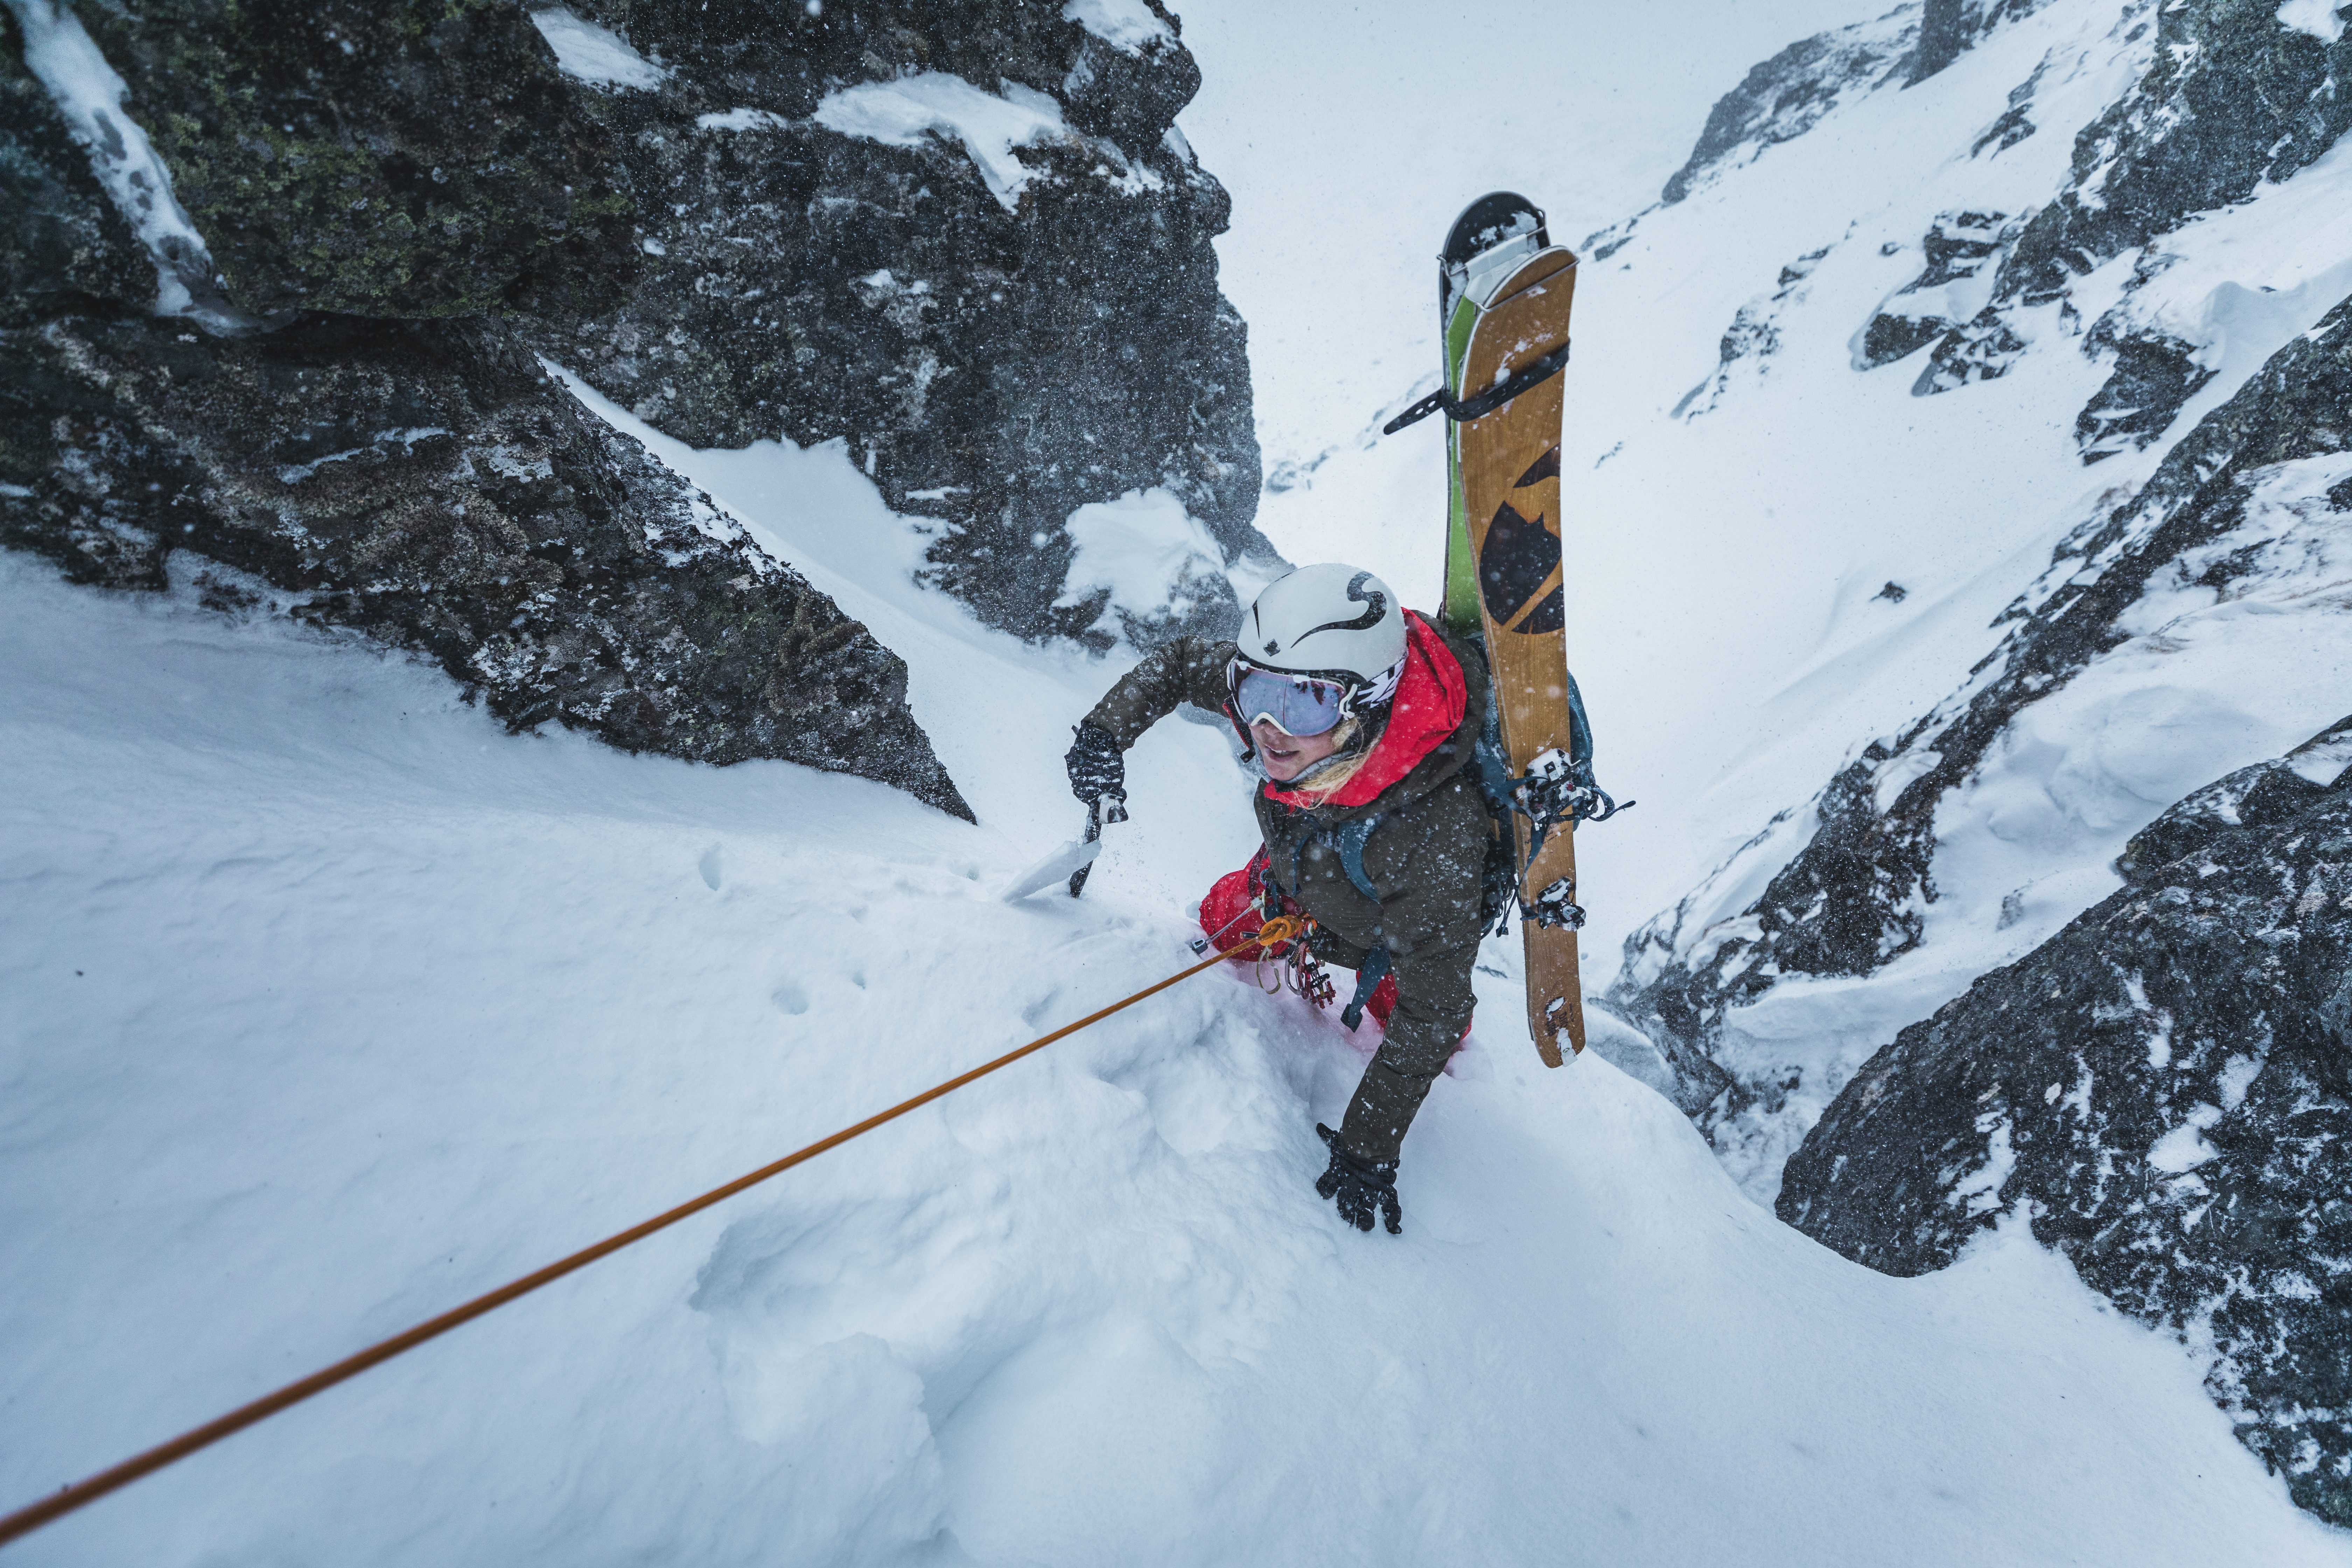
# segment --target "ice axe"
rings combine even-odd
[[[1090,803],[1087,826],[1080,844],[1085,847],[1085,858],[1076,866],[1068,879],[1069,895],[1075,900],[1081,895],[1095,858],[1099,854],[1101,831],[1106,823],[1125,823],[1129,817],[1122,795],[1104,795]]]
[[[1066,843],[1023,873],[1001,896],[1007,902],[1018,900],[1066,879],[1072,898],[1079,896],[1101,847],[1100,834],[1105,822],[1122,823],[1129,819],[1123,800],[1117,795],[1103,795],[1090,803],[1087,826],[1081,837]]]

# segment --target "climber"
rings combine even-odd
[[[1318,1123],[1330,1163],[1315,1185],[1349,1223],[1369,1232],[1377,1207],[1391,1234],[1402,1230],[1395,1181],[1404,1133],[1432,1084],[1466,1033],[1473,1009],[1472,972],[1484,926],[1481,892],[1492,833],[1472,757],[1488,702],[1483,657],[1409,609],[1372,574],[1338,563],[1303,567],[1268,584],[1244,614],[1234,641],[1182,637],[1150,652],[1079,724],[1066,760],[1073,792],[1090,805],[1106,795],[1125,801],[1123,751],[1181,701],[1227,717],[1260,781],[1253,802],[1265,843],[1244,868],[1223,877],[1202,901],[1201,927],[1222,951],[1242,943],[1272,914],[1302,911],[1315,921],[1307,944],[1312,957],[1360,973],[1350,1028],[1366,1007],[1387,1031],[1336,1131]]]

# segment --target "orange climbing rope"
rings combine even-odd
[[[772,1163],[388,1339],[0,1519],[1,1546],[252,1425],[818,1155],[923,1106],[1211,967],[1255,949],[1280,944],[1302,934],[1310,921],[1296,917],[1276,917],[1234,949],[1222,952],[1104,1008]]]

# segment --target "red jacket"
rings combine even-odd
[[[1465,717],[1467,686],[1461,666],[1440,637],[1414,611],[1403,610],[1409,636],[1405,668],[1391,703],[1388,723],[1361,767],[1326,804],[1346,807],[1365,805],[1412,770],[1438,745],[1452,738]],[[1299,809],[1313,804],[1305,793],[1280,788],[1270,780],[1262,786],[1265,797]]]

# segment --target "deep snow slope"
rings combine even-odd
[[[1934,1279],[1897,1282],[1847,1263],[1750,1207],[1677,1111],[1596,1058],[1545,1073],[1517,1027],[1511,976],[1493,975],[1484,1034],[1433,1094],[1407,1146],[1405,1237],[1359,1237],[1312,1199],[1313,1119],[1339,1111],[1360,1059],[1334,1025],[1223,973],[1205,976],[12,1547],[23,1563],[1906,1563],[2352,1561],[2236,1446],[2178,1350],[2105,1310],[2039,1250],[2001,1237]],[[0,1498],[23,1500],[961,1068],[1186,962],[1181,898],[1247,847],[1242,789],[1210,731],[1173,724],[1145,740],[1136,813],[1080,902],[1001,903],[992,891],[1066,826],[1050,734],[1112,671],[1022,651],[944,598],[867,593],[811,549],[794,562],[908,653],[915,710],[971,791],[983,826],[964,825],[877,784],[760,762],[721,770],[615,753],[568,733],[510,736],[419,666],[196,601],[98,599],[16,556],[0,558]],[[863,482],[835,452],[775,450],[764,514],[750,471],[694,476],[750,519],[856,501]],[[929,609],[929,641],[890,622]]]
[[[2200,1365],[2006,1231],[1932,1278],[1897,1281],[1852,1265],[1757,1210],[1676,1109],[1594,1054],[1545,1073],[1522,1032],[1511,942],[1488,947],[1481,1027],[1408,1139],[1403,1238],[1358,1237],[1310,1195],[1319,1143],[1362,1058],[1333,1022],[1210,973],[11,1548],[31,1563],[2343,1563],[2352,1546],[2294,1510],[2199,1388]],[[1184,905],[1252,846],[1244,794],[1213,730],[1165,724],[1138,748],[1132,805],[1083,900],[1001,903],[994,889],[1076,826],[1058,762],[1069,726],[1121,665],[1017,644],[911,580],[929,525],[891,516],[839,446],[702,452],[646,443],[908,663],[908,703],[980,818],[966,825],[877,784],[762,761],[719,770],[502,730],[425,670],[358,646],[170,599],[100,600],[0,555],[0,1507],[25,1500],[879,1108],[1186,963]],[[1953,538],[1906,465],[1844,466],[1818,429],[1917,460],[1994,437],[2039,369],[1891,413],[1824,370],[1815,333],[1790,331],[1771,373],[1801,397],[1733,387],[1700,419],[1669,420],[1740,308],[1853,220],[1775,204],[1748,175],[1787,169],[1794,190],[1876,191],[1897,127],[1840,112],[1662,215],[1583,289],[1586,456],[1622,494],[1585,605],[1608,658],[1582,659],[1611,785],[1645,804],[1587,841],[1597,948],[1686,889],[1757,821],[1815,785],[1853,739],[1950,689],[1939,627],[1980,626],[2047,555],[2018,507],[2074,457],[1943,468],[1940,482],[2019,536]],[[1187,15],[1211,88],[1182,124],[1236,190],[1226,285],[1251,322],[1270,456],[1324,465],[1269,500],[1268,527],[1293,560],[1354,554],[1425,601],[1436,582],[1431,432],[1360,450],[1355,437],[1426,377],[1428,253],[1465,194],[1528,188],[1570,238],[1646,206],[1723,89],[1793,35],[1853,20],[1843,7],[1727,1],[1697,7],[1320,8]],[[1463,27],[1565,73],[1515,152],[1465,154],[1460,125],[1509,115],[1470,68]],[[1859,230],[1786,306],[1859,321],[1915,271]],[[1966,122],[1969,54],[1903,100]],[[1916,245],[1928,198],[1906,191],[1882,228]],[[1339,285],[1317,243],[1342,237],[1369,260]],[[1105,574],[1143,571],[1097,516]],[[1898,570],[1916,590],[1899,605],[1868,597]]]
[[[1378,440],[1379,421],[1436,375],[1431,251],[1463,201],[1505,184],[1548,205],[1556,238],[1584,244],[1567,408],[1572,662],[1593,713],[1602,783],[1642,807],[1579,838],[1594,989],[1622,942],[1649,923],[1622,987],[1750,949],[1750,906],[1815,834],[1823,784],[1862,761],[1864,794],[1890,799],[1936,766],[1916,723],[1969,686],[2011,616],[2078,593],[2105,524],[2124,512],[2171,451],[2352,289],[2347,148],[2222,191],[2234,201],[1973,325],[2037,209],[2095,209],[2101,168],[2078,164],[2074,133],[2113,110],[2135,156],[2170,122],[2154,12],[2128,0],[2011,6],[1941,71],[1905,87],[1920,7],[1655,7],[1605,18],[1559,7],[1481,7],[1475,26],[1554,72],[1538,96],[1476,95],[1459,16],[1407,24],[1380,11],[1320,51],[1264,49],[1245,11],[1189,18],[1209,85],[1182,123],[1203,157],[1234,172],[1235,229],[1221,242],[1226,289],[1250,321],[1314,323],[1253,336],[1270,494],[1259,522],[1290,559],[1358,558],[1425,599],[1438,587],[1439,436],[1429,425]],[[2293,746],[2339,714],[2352,658],[2352,624],[2330,610],[2336,526],[2315,514],[2242,584],[2204,559],[2159,573],[2112,653],[2021,720],[1934,812],[1937,899],[1892,899],[1925,924],[1921,945],[1868,977],[1782,978],[1767,953],[1736,979],[1769,994],[1708,1021],[1710,1059],[1667,1061],[1612,1037],[1601,1046],[1710,1121],[1718,1149],[1754,1197],[1769,1202],[1783,1158],[1858,1063],[1986,969],[2021,956],[2117,885],[2106,864],[2132,832],[2191,787]],[[1692,160],[1709,106],[1768,58],[1788,72],[1783,107]],[[2340,44],[2341,22],[2241,6],[2237,23],[2304,65]],[[1328,123],[1327,105],[1360,79],[1400,106],[1370,125]],[[1365,261],[1337,277],[1315,265],[1319,238],[1342,232]],[[1250,143],[1313,146],[1323,159],[1248,160]],[[1292,91],[1270,91],[1273,61],[1311,73]],[[1471,147],[1464,125],[1482,116],[1496,132]]]

